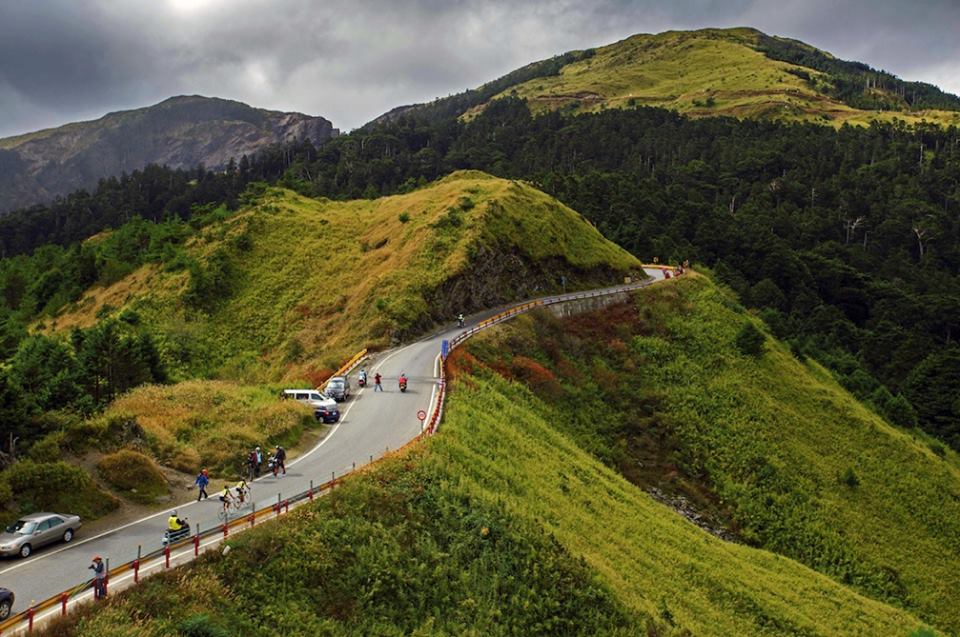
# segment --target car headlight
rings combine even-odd
[[[13,548],[13,545],[11,544],[3,544],[1,545],[0,546],[0,550],[9,550]]]

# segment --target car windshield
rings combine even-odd
[[[6,532],[10,533],[26,535],[33,533],[37,526],[36,522],[21,520],[19,520],[6,527]]]
[[[331,380],[328,385],[328,388],[334,389],[338,389],[342,388],[344,384],[342,380]]]

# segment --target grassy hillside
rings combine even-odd
[[[866,110],[850,106],[835,95],[833,76],[825,72],[775,59],[769,55],[770,43],[782,43],[753,29],[709,29],[687,32],[670,31],[654,35],[640,34],[604,47],[563,66],[555,75],[534,78],[507,88],[493,99],[512,95],[526,99],[534,113],[549,110],[595,111],[607,108],[631,108],[637,106],[660,106],[698,117],[721,115],[764,118],[787,121],[810,121],[840,125],[844,123],[865,124],[873,120],[888,121],[897,118],[910,122],[925,120],[945,124],[960,124],[960,112],[944,110],[911,110],[903,100],[891,94],[887,110]],[[867,92],[881,93],[883,89],[877,88]],[[832,59],[829,55],[820,53],[821,58]]]
[[[960,584],[960,465],[954,453],[893,427],[852,398],[816,362],[799,360],[784,346],[768,338],[760,358],[742,353],[736,344],[745,325],[757,322],[703,277],[649,289],[638,296],[635,308],[625,305],[561,321],[545,316],[511,323],[470,342],[460,365],[489,367],[504,377],[521,379],[554,410],[551,419],[581,445],[645,489],[655,488],[711,528],[724,527],[741,541],[797,560],[864,594],[900,606],[951,632],[960,628],[956,591]]]
[[[342,489],[292,515],[231,540],[232,551],[167,574],[55,628],[51,634],[86,636],[186,634],[197,624],[210,634],[413,634],[906,635],[920,634],[921,620],[909,612],[864,595],[789,558],[768,551],[717,539],[658,502],[586,450],[571,427],[571,411],[560,408],[562,386],[556,378],[529,373],[521,383],[479,361],[490,348],[532,338],[536,323],[527,320],[502,328],[456,356],[448,413],[440,434],[418,447],[348,480]],[[661,326],[653,330],[665,341],[661,351],[679,357],[696,350],[728,348],[725,331],[694,334],[713,313],[721,330],[731,330],[746,319],[712,287],[702,282],[689,282],[665,292],[653,289],[638,296],[639,313],[648,321],[668,319],[675,309],[670,296],[680,294],[692,305],[681,319],[689,326],[675,342]],[[852,404],[828,379],[819,379],[789,361],[789,354],[771,351],[761,363],[730,354],[727,363],[756,370],[747,380],[783,364],[804,382],[832,388],[836,399]],[[574,339],[592,324],[595,334],[610,328],[634,351],[645,351],[652,336],[628,338],[629,325],[611,328],[596,316],[585,316]],[[584,360],[602,369],[604,352]],[[684,393],[707,381],[695,374]],[[537,370],[530,358],[523,369]],[[764,408],[754,406],[762,423]],[[903,436],[906,449],[915,444]]]
[[[131,311],[157,334],[161,354],[182,377],[199,374],[251,380],[281,377],[312,377],[326,369],[335,369],[343,359],[363,347],[380,348],[456,315],[560,288],[562,275],[571,287],[614,283],[641,266],[635,258],[605,239],[583,217],[528,185],[473,172],[459,172],[407,195],[343,202],[309,199],[284,190],[268,189],[253,205],[202,228],[173,260],[191,265],[175,272],[176,263],[150,264],[106,287],[94,287],[44,326],[53,332],[92,324],[105,315]]]

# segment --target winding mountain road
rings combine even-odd
[[[372,381],[374,370],[383,374],[383,392],[373,392],[372,386],[360,389],[353,380],[354,393],[349,400],[341,404],[342,418],[316,446],[289,462],[286,475],[276,478],[269,474],[251,483],[252,498],[259,509],[288,498],[330,479],[333,474],[339,476],[409,442],[421,432],[421,424],[417,417],[418,409],[430,413],[438,386],[441,342],[464,331],[457,328],[440,330],[418,341],[380,354],[366,365]],[[40,601],[82,584],[92,575],[88,568],[93,555],[104,556],[115,566],[138,558],[138,545],[145,553],[159,549],[169,510],[165,510],[92,537],[86,537],[82,528],[73,542],[40,549],[27,560],[7,559],[0,562],[0,586],[10,588],[16,595],[15,613],[25,610],[33,600]],[[175,507],[181,517],[187,517],[192,528],[209,529],[222,524],[219,514],[221,507],[212,488],[210,498],[201,502],[191,501]],[[608,288],[604,292],[627,291],[664,278],[663,270],[648,268],[652,281]],[[408,392],[400,393],[395,380],[404,371],[410,380]],[[496,314],[498,309],[471,317],[468,327]]]

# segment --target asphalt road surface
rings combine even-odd
[[[357,386],[355,372],[351,380],[353,394],[341,407],[342,418],[316,446],[287,463],[287,474],[276,478],[268,474],[251,483],[252,498],[258,510],[276,502],[307,490],[311,480],[318,485],[330,479],[335,472],[338,477],[352,469],[405,444],[420,432],[421,424],[416,416],[419,409],[431,414],[438,379],[441,342],[460,333],[462,328],[453,327],[439,331],[416,342],[382,353],[365,365],[371,385],[362,389]],[[165,510],[92,537],[87,537],[82,527],[71,544],[56,544],[40,549],[28,559],[7,558],[0,561],[0,585],[15,591],[16,602],[13,612],[25,610],[32,600],[40,601],[83,583],[93,573],[87,568],[95,554],[110,559],[111,568],[137,558],[138,544],[144,554],[160,548],[169,512]],[[194,531],[198,525],[205,530],[222,524],[221,507],[214,489],[209,489],[210,499],[195,502],[196,491],[187,492],[182,499],[187,501],[174,507],[181,518],[186,517]],[[373,392],[373,375],[378,370],[383,376],[383,392]],[[399,392],[397,379],[401,372],[407,374],[409,385],[406,393]],[[469,318],[468,327],[498,312],[492,310]],[[663,279],[662,270],[648,269],[648,274],[657,279]],[[235,515],[248,515],[249,509]],[[214,484],[222,484],[214,475]]]

